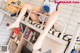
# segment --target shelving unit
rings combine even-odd
[[[52,41],[56,41],[56,42],[61,44],[62,45],[66,46],[68,42],[64,40],[63,40],[60,38],[54,36],[48,33],[47,36],[48,38],[54,40]],[[20,53],[22,46],[26,44],[23,44],[26,42],[24,41],[28,42],[33,48],[33,44],[29,41],[27,40],[23,37],[22,37],[17,49],[15,53]],[[40,33],[44,32],[43,31],[42,29],[38,28],[33,25],[29,24],[29,22],[25,21],[21,21],[21,23],[36,31]],[[5,14],[10,15],[6,13],[8,12],[5,12],[3,9],[2,12],[3,10]],[[38,51],[37,51],[35,52],[42,53]],[[22,43],[23,41],[24,43]],[[13,19],[14,19],[14,18],[13,17]],[[20,46],[20,47],[19,48],[19,46]]]
[[[51,39],[53,42],[58,44],[64,48],[63,51],[65,48],[63,47],[66,47],[68,43],[68,42],[62,39],[52,35],[48,33],[46,38],[49,39]],[[43,30],[33,25],[26,21],[21,21],[21,23],[34,30],[40,33],[44,32],[43,31]],[[24,38],[21,39],[23,39],[31,45],[32,45],[32,48],[34,44],[33,44],[29,41]],[[33,53],[43,53],[37,50],[35,52],[33,49]],[[56,47],[58,47],[57,45]],[[45,39],[45,41],[46,41],[46,40]],[[44,44],[45,44],[45,43],[44,42]],[[53,46],[54,46],[54,45],[53,44]],[[77,46],[76,45],[76,47],[77,47]],[[54,49],[54,51],[55,51],[55,50]]]
[[[42,33],[44,31],[30,24],[28,23],[30,22],[22,21],[20,22],[22,23],[30,28],[31,28],[36,31],[40,33]],[[33,26],[33,27],[32,28],[32,26]]]
[[[21,37],[33,47],[34,44],[27,40],[23,37]]]
[[[59,38],[48,33],[46,38],[48,39],[44,41],[47,41],[49,38],[53,42],[54,45],[53,46],[55,45],[57,47],[58,47],[57,44],[60,45],[60,47],[62,47],[63,50],[60,50],[62,52],[64,51],[67,44],[69,43],[66,41],[61,39],[61,38]],[[32,25],[28,22],[27,21],[23,21],[23,20],[20,22],[28,27],[40,33],[42,33],[43,31],[42,29],[38,28],[36,26]],[[31,43],[30,41],[27,40],[23,37],[21,38],[22,40],[21,40],[21,43],[25,41],[28,43],[33,47],[34,44]],[[38,53],[41,53],[40,51],[37,50],[35,51],[33,50],[33,51],[31,50],[33,53],[37,53],[38,52]],[[21,48],[19,48],[19,50],[18,49],[16,53],[20,53]],[[23,46],[23,44],[20,45],[20,47],[22,47]],[[54,51],[56,51],[53,47]],[[46,48],[44,47],[44,49]],[[44,45],[44,44],[43,44]],[[64,49],[63,48],[64,48]]]
[[[56,41],[61,44],[66,46],[68,43],[68,42],[59,38],[52,35],[48,33],[47,36],[49,38]],[[35,30],[40,33],[41,33],[43,32],[44,31],[38,28],[33,25],[32,25],[25,21],[22,21],[20,22],[31,28]],[[32,28],[32,26],[33,26],[33,27]]]

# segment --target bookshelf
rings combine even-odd
[[[27,40],[23,37],[21,37],[33,47],[34,44]]]
[[[45,49],[49,47],[46,47],[49,45],[45,46],[47,42],[47,41],[53,44],[49,46],[54,46],[50,49],[54,50],[53,49],[55,50],[52,52],[55,52],[57,51],[58,53],[58,50],[54,49],[60,47],[58,48],[63,48],[59,50],[60,53],[61,53],[65,50],[66,46],[68,43],[67,41],[63,40],[62,39],[52,35],[48,33],[46,39],[44,41],[42,49],[43,47],[43,51],[47,50]],[[16,53],[20,53],[22,46],[27,44],[31,47],[27,47],[31,50],[29,51],[32,51],[32,53],[43,53],[37,50],[34,50],[32,49],[34,44],[32,43],[28,40],[23,37],[24,35],[23,33],[19,46],[21,46],[17,48]],[[30,24],[29,22],[25,21],[22,20],[21,23],[27,26],[27,27],[32,29],[36,31],[41,34],[43,31],[42,29],[38,28],[35,26]],[[45,43],[45,41],[46,41],[46,42]],[[24,43],[23,44],[23,42],[24,42]],[[26,44],[26,42],[27,42],[27,43]]]
[[[19,43],[18,42],[18,46],[15,52],[16,53],[20,53],[23,45],[26,45],[26,42],[30,44],[30,45],[32,48],[34,44],[33,44],[29,41],[24,38],[22,34],[22,37]],[[54,36],[48,33],[47,36],[47,38],[53,40],[53,43],[55,41],[61,45],[66,46],[68,42],[63,40],[60,38]],[[25,21],[22,20],[21,23],[34,30],[40,33],[40,34],[44,31],[42,29],[30,24],[29,22]],[[34,51],[33,49],[33,53],[42,53],[39,51]],[[0,11],[4,11],[5,14],[10,15],[9,13],[3,10]],[[23,34],[22,31],[21,33]],[[14,17],[13,19],[15,19]]]
[[[22,21],[20,22],[27,26],[35,30],[40,33],[44,32],[42,31],[44,30],[41,30],[38,28],[30,24],[28,23],[30,22]],[[32,26],[33,26],[33,27],[32,28]]]
[[[49,38],[56,41],[61,44],[66,46],[68,43],[68,42],[59,38],[52,35],[48,33],[47,36]],[[38,28],[33,25],[29,24],[28,22],[22,21],[20,22],[31,28],[40,33],[41,33],[43,32],[44,31]],[[32,26],[33,26],[33,27],[32,28]]]

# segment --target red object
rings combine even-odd
[[[28,39],[29,36],[32,31],[30,30],[29,29],[28,33],[25,38]]]
[[[20,32],[20,28],[14,28],[14,32],[15,34],[19,34]]]

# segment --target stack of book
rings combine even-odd
[[[29,28],[27,28],[25,29],[24,38],[34,44],[36,41],[39,35],[39,33]]]

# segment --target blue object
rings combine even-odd
[[[56,7],[56,11],[58,11],[58,7],[60,3],[58,3]]]
[[[77,53],[77,52],[74,48],[71,53]]]
[[[76,49],[75,51],[74,49],[73,53],[77,53]]]
[[[13,13],[12,15],[11,13],[11,17],[16,16],[16,13]]]
[[[75,46],[74,49],[72,49],[71,53],[77,53],[76,48],[75,50]]]
[[[50,11],[50,7],[48,5],[44,5],[42,8],[44,12],[45,12],[49,13]]]

